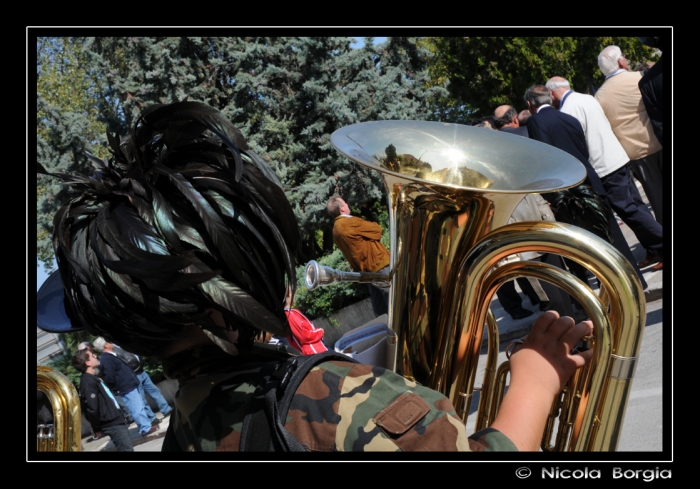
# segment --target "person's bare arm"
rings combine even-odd
[[[559,318],[557,312],[549,311],[540,316],[535,322],[522,347],[511,356],[511,382],[496,419],[491,426],[508,437],[520,451],[536,451],[539,446],[553,399],[559,393],[575,370],[585,365],[592,358],[593,350],[575,354],[570,353],[578,341],[591,332],[592,326],[590,320],[575,324],[573,318],[565,317]]]

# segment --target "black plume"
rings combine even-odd
[[[144,110],[128,137],[121,138],[108,134],[111,157],[105,161],[89,156],[97,172],[90,177],[65,173],[49,173],[37,162],[37,172],[58,177],[82,193],[59,210],[54,219],[54,247],[65,291],[67,312],[74,325],[80,323],[93,334],[105,336],[132,352],[152,355],[178,335],[183,325],[198,324],[207,329],[217,328],[208,318],[210,308],[221,312],[229,328],[239,331],[240,343],[246,344],[259,329],[286,336],[289,332],[283,308],[286,282],[293,287],[299,234],[294,214],[276,176],[262,158],[249,150],[241,132],[216,110],[200,102],[180,102],[167,105],[153,105]]]

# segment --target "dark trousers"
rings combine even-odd
[[[368,283],[371,303],[375,316],[377,317],[384,314],[388,314],[390,300],[389,295],[390,287],[380,288]],[[376,272],[379,273],[389,273],[390,270],[388,266]]]
[[[513,310],[522,307],[522,300],[515,288],[514,281],[507,281],[497,290],[496,294],[500,303],[504,310],[510,314]],[[528,297],[532,305],[539,304],[540,300],[529,281],[525,277],[520,277],[516,279],[521,289]]]
[[[641,159],[631,161],[630,164],[632,172],[636,178],[641,184],[648,200],[654,212],[655,219],[659,224],[663,225],[663,201],[662,192],[663,172],[662,168],[663,164],[663,150]]]
[[[548,304],[539,309],[544,311],[551,310],[557,311],[562,316],[573,316],[574,312],[570,296],[560,288],[543,280],[538,280],[541,286],[548,298]],[[521,305],[522,301],[515,288],[513,281],[510,281],[503,284],[497,291],[497,296],[501,305],[508,312]],[[530,302],[534,305],[538,304],[540,301],[530,282],[525,278],[520,278],[516,279],[523,292],[530,298]],[[539,258],[542,262],[547,263],[561,269],[565,269],[562,258],[558,255],[548,253]]]
[[[133,452],[133,445],[126,424],[119,424],[112,426],[101,429],[103,433],[110,437],[110,438],[119,452]]]
[[[572,304],[572,299],[570,295],[558,287],[543,280],[540,280],[542,287],[549,298],[549,303],[544,310],[552,310],[558,312],[560,316],[574,316],[574,308]],[[562,257],[551,253],[547,253],[540,257],[541,261],[561,269],[566,269]]]
[[[611,207],[620,218],[635,234],[640,243],[648,252],[658,255],[663,255],[663,236],[662,227],[654,218],[643,201],[630,172],[630,167],[628,164],[601,179]]]

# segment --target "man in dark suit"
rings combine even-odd
[[[647,285],[634,257],[615,219],[611,208],[607,200],[606,193],[601,181],[596,172],[589,162],[589,155],[584,133],[580,122],[575,118],[559,111],[553,107],[551,94],[545,85],[533,85],[526,91],[524,99],[531,114],[527,126],[530,138],[551,145],[568,153],[577,158],[584,166],[588,175],[583,183],[590,186],[603,200],[609,211],[610,216],[609,223],[613,246],[620,251],[635,269],[644,289]],[[582,268],[575,265],[572,270],[579,278],[583,278]],[[559,214],[555,214],[558,221],[566,222]],[[542,195],[551,202],[549,195]]]

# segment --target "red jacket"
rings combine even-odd
[[[309,319],[304,316],[299,310],[293,309],[285,309],[292,334],[287,339],[291,346],[299,351],[304,355],[310,355],[324,352],[328,350],[322,341],[324,330],[321,328],[315,328]]]

